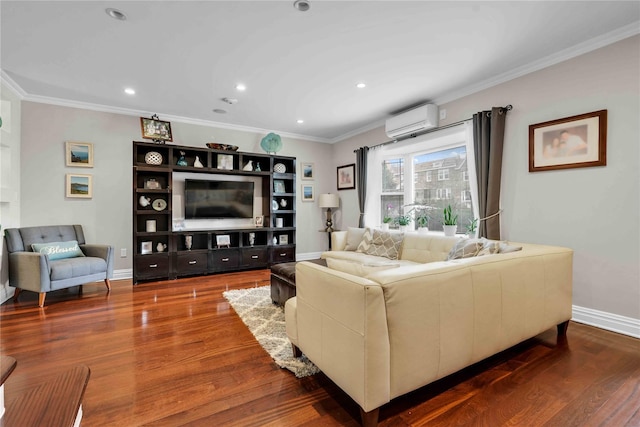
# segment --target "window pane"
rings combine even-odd
[[[429,206],[429,229],[436,231],[443,230],[442,224],[443,220],[443,210],[449,203],[458,216],[458,232],[464,232],[469,221],[473,216],[470,194],[470,188],[467,174],[466,149],[464,145],[459,147],[422,154],[413,157],[414,195],[414,203],[421,205]],[[431,175],[438,179],[428,179]]]
[[[396,192],[400,192],[404,191],[403,178],[404,180],[404,160],[402,157],[397,159],[391,159],[383,161],[382,189],[383,193]]]
[[[381,217],[383,220],[386,216],[393,220],[389,224],[391,228],[397,227],[397,223],[394,222],[400,214],[402,207],[404,204],[404,195],[382,195],[381,200]]]

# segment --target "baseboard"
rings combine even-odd
[[[296,260],[298,261],[302,261],[315,259],[319,259],[322,253],[323,252],[314,252],[310,253],[296,254]]]
[[[133,276],[133,272],[132,268],[130,268],[126,269],[114,270],[112,279],[110,280],[118,280],[131,279]]]
[[[0,285],[0,304],[1,304],[12,298],[15,292],[15,288],[7,285]]]
[[[573,315],[572,320],[576,322],[585,324],[636,338],[640,338],[640,319],[631,318],[597,310],[573,305]]]

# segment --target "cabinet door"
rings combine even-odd
[[[271,247],[269,250],[269,262],[273,264],[285,262],[291,262],[295,261],[295,247],[288,246],[290,247],[281,247],[283,248],[275,247]]]
[[[140,255],[136,256],[135,263],[136,270],[135,273],[136,279],[163,278],[167,278],[169,273],[169,258],[168,254],[156,255]]]
[[[214,250],[209,252],[209,259],[208,268],[210,272],[225,271],[236,269],[239,267],[240,261],[240,256],[237,249],[219,250]]]
[[[268,257],[268,253],[266,248],[254,248],[252,249],[244,249],[242,252],[242,265],[250,268],[254,268],[263,267],[267,265]]]
[[[177,256],[177,275],[180,276],[206,273],[207,269],[207,253],[182,253]]]

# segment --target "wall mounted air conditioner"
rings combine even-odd
[[[392,138],[410,134],[437,127],[438,125],[438,106],[434,104],[425,104],[390,118],[386,121],[385,130],[387,135]]]

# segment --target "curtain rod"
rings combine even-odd
[[[460,125],[474,118],[469,118],[463,120],[438,127],[419,132],[413,133],[403,138],[388,141],[368,147],[371,148],[375,148],[399,142],[403,141],[433,132],[443,130],[452,127]],[[500,114],[504,111],[511,111],[514,107],[510,104],[504,107],[499,107]],[[354,152],[358,152],[355,149]]]

